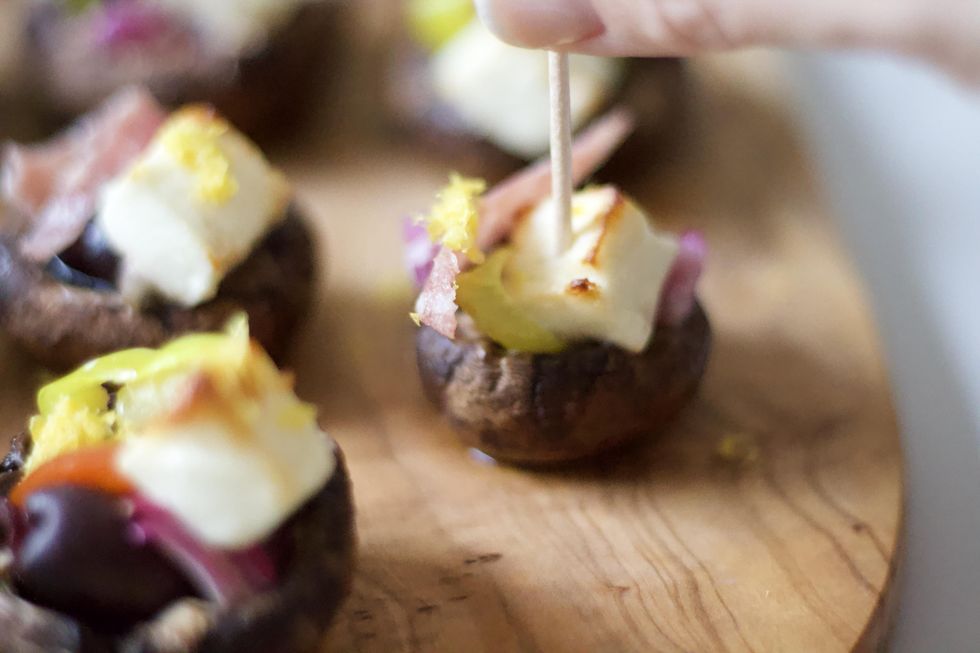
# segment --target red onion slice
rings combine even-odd
[[[188,579],[203,596],[223,606],[238,604],[275,584],[277,577],[275,564],[269,553],[261,544],[242,551],[231,551],[212,548],[201,542],[186,529],[171,513],[142,497],[136,496],[132,498],[134,506],[133,521],[133,536],[138,540],[153,544],[179,568],[185,573]]]

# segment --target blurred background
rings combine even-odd
[[[885,353],[906,454],[907,532],[902,596],[892,644],[895,651],[976,651],[980,637],[980,366],[980,100],[976,94],[923,65],[885,55],[797,53],[778,55],[754,53],[705,60],[709,83],[744,85],[789,113],[800,134],[838,230],[862,278]],[[206,100],[215,102],[244,128],[270,147],[274,158],[301,159],[325,147],[334,148],[337,166],[358,147],[383,147],[395,127],[411,131],[423,148],[473,172],[500,176],[540,154],[540,145],[488,143],[486,117],[453,103],[453,86],[432,90],[414,82],[421,54],[388,31],[393,2],[364,3],[355,22],[336,19],[333,8],[257,19],[276,26],[256,37],[251,21],[201,14],[175,27],[151,12],[112,15],[96,26],[37,3],[1,0],[0,19],[0,138],[28,140],[48,135],[122,83],[142,78],[166,101]],[[631,84],[643,62],[625,69],[582,74],[600,90],[608,73],[644,111],[643,146],[672,155],[672,125],[683,111],[686,83],[672,64],[648,64],[641,85]],[[119,49],[136,42],[152,44],[144,54],[116,68],[95,65],[90,36],[96,30],[100,48]],[[203,52],[193,40],[214,27],[209,43],[221,44]],[[370,32],[366,43],[348,44],[350,30]],[[445,37],[436,29],[417,37],[429,45]],[[391,70],[390,59],[398,59],[396,81],[372,71]],[[602,102],[584,99],[582,114],[595,113]],[[725,78],[730,69],[745,73],[735,80]],[[481,125],[486,129],[478,139],[471,134]],[[428,194],[419,190],[412,202]]]

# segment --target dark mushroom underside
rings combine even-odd
[[[292,554],[279,586],[223,613],[199,600],[188,599],[118,639],[99,636],[72,618],[36,606],[16,596],[5,583],[4,569],[0,568],[0,651],[7,653],[301,653],[316,651],[332,619],[350,590],[355,556],[354,515],[349,478],[342,453],[338,448],[336,471],[326,486],[303,507],[282,529],[292,544]],[[0,472],[0,488],[7,489],[16,480],[29,440],[22,436],[16,440]]]
[[[163,61],[156,64],[144,54],[130,57],[130,66],[117,62],[100,62],[88,57],[69,56],[57,38],[59,21],[65,20],[62,8],[55,6],[37,6],[28,24],[27,57],[33,63],[35,92],[59,122],[89,110],[122,86],[134,83],[147,86],[160,101],[172,107],[191,102],[207,102],[212,104],[238,128],[254,137],[262,138],[278,136],[306,118],[323,88],[328,66],[337,59],[342,32],[340,24],[344,3],[326,0],[302,6],[287,25],[274,34],[262,49],[233,62],[194,62],[185,70],[174,70],[171,62]]]
[[[426,396],[443,411],[463,442],[499,460],[521,464],[546,464],[580,459],[614,448],[635,438],[660,432],[694,394],[705,371],[711,342],[710,327],[705,313],[699,304],[683,324],[676,327],[658,327],[650,346],[638,355],[611,345],[595,342],[580,344],[554,355],[537,355],[507,351],[480,335],[469,318],[463,317],[455,340],[450,340],[428,328],[420,329],[417,338],[418,365]]]
[[[392,61],[386,94],[395,126],[421,144],[427,152],[436,152],[461,173],[480,176],[493,182],[526,165],[527,161],[506,152],[470,130],[454,110],[436,97],[428,72],[428,54],[411,45],[404,45]],[[616,153],[605,167],[611,178],[628,179],[639,177],[677,141],[684,127],[691,93],[683,62],[677,59],[627,59],[625,79],[620,89],[602,110],[619,105],[631,108],[637,117],[636,132]]]
[[[285,353],[293,332],[308,307],[314,283],[315,256],[312,236],[295,209],[291,208],[287,219],[271,232],[249,257],[224,280],[215,299],[198,307],[187,309],[165,305],[138,309],[125,302],[118,292],[105,292],[67,285],[55,279],[40,266],[27,261],[19,255],[15,241],[0,239],[0,327],[41,362],[54,368],[66,369],[105,353],[138,346],[155,347],[183,333],[220,330],[231,316],[240,311],[247,311],[253,336],[279,361]]]

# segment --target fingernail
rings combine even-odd
[[[501,39],[514,45],[532,48],[548,48],[568,45],[600,35],[606,30],[600,17],[589,0],[475,0],[480,19]]]

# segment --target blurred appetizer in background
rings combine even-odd
[[[13,653],[24,651],[191,653],[195,652],[262,653],[314,651],[351,585],[355,540],[349,478],[340,449],[317,425],[315,408],[296,399],[291,376],[280,372],[258,343],[250,340],[246,320],[239,315],[223,333],[187,335],[157,350],[133,349],[99,358],[41,389],[28,433],[16,439],[0,470],[0,650]]]
[[[457,170],[495,181],[548,153],[549,107],[547,54],[539,50],[525,50],[501,42],[476,18],[471,0],[406,0],[405,7],[410,43],[396,50],[390,75],[388,96],[397,124],[427,149],[442,155]],[[620,177],[635,177],[660,155],[681,128],[689,93],[682,63],[675,59],[608,59],[574,54],[569,60],[572,84],[571,113],[575,129],[581,128],[615,104],[628,106],[639,118],[633,138],[609,162],[610,171]]]
[[[35,0],[28,20],[26,46],[36,94],[55,116],[73,116],[87,111],[123,86],[136,83],[147,87],[161,102],[172,107],[189,102],[210,102],[247,134],[258,137],[287,131],[311,105],[325,73],[324,68],[341,31],[338,23],[341,4],[338,0]]]
[[[709,322],[694,293],[707,255],[704,239],[695,231],[678,236],[657,229],[649,216],[614,185],[588,186],[573,195],[570,242],[564,247],[556,241],[555,204],[550,198],[550,170],[546,161],[517,174],[488,191],[483,181],[454,176],[423,224],[408,228],[410,264],[422,289],[416,304],[418,366],[426,395],[445,414],[463,442],[499,460],[522,464],[545,464],[585,458],[661,430],[695,393],[705,369],[711,342]],[[579,137],[573,149],[573,178],[580,184],[610,156],[630,131],[630,117],[620,111],[605,117]]]
[[[292,201],[292,190],[280,171],[271,167],[259,149],[209,106],[193,104],[168,115],[146,91],[134,88],[123,90],[68,131],[36,146],[9,145],[3,158],[2,189],[9,213],[0,229],[0,327],[41,361],[56,368],[67,368],[104,353],[129,347],[158,345],[183,332],[218,330],[235,312],[247,312],[255,336],[277,359],[285,353],[294,329],[308,307],[314,281],[314,244]]]

